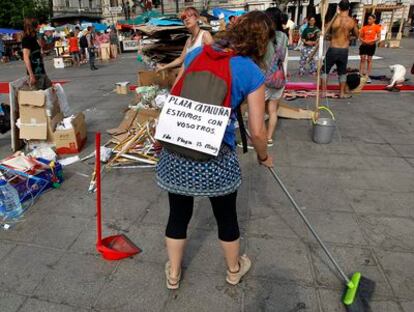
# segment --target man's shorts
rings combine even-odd
[[[376,50],[376,44],[370,45],[361,44],[359,48],[359,55],[361,56],[363,55],[372,56],[374,55]]]
[[[325,77],[331,70],[334,64],[335,66],[336,64],[338,76],[346,75],[347,71],[348,53],[348,48],[335,48],[329,47],[325,56],[324,62],[321,71]]]

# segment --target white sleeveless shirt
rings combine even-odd
[[[198,34],[196,39],[192,46],[188,46],[186,52],[186,54],[190,53],[192,51],[197,48],[202,46],[203,44],[203,36],[205,31],[201,30],[200,30],[199,34]]]

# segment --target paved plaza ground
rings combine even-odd
[[[61,188],[45,193],[24,217],[23,221],[11,230],[0,232],[0,311],[10,312],[129,311],[201,311],[228,312],[236,311],[317,312],[345,312],[340,302],[343,286],[336,273],[266,169],[257,165],[254,152],[240,156],[243,174],[243,183],[239,191],[238,208],[242,237],[242,248],[252,259],[253,267],[242,283],[235,287],[226,285],[224,260],[217,239],[215,222],[207,199],[197,199],[189,233],[190,241],[184,262],[184,277],[179,291],[168,291],[165,287],[163,263],[167,260],[163,237],[168,214],[167,195],[154,183],[154,170],[111,170],[103,178],[104,234],[125,233],[144,251],[136,257],[117,262],[109,262],[102,259],[95,250],[95,211],[94,196],[87,193],[93,162],[74,164],[64,169],[65,181]],[[276,169],[322,237],[348,273],[360,271],[378,284],[372,305],[373,312],[414,312],[414,93],[364,93],[347,100],[328,100],[336,115],[338,127],[333,143],[327,145],[317,145],[311,141],[311,125],[309,121],[280,120],[276,135],[276,145],[269,149],[275,160]],[[132,97],[117,95],[113,92],[115,81],[135,81],[139,67],[134,54],[123,54],[119,61],[100,65],[98,71],[90,71],[88,67],[53,70],[51,61],[46,62],[50,78],[70,80],[64,87],[74,112],[83,111],[87,118],[88,142],[81,155],[92,152],[94,131],[104,131],[118,125]],[[383,59],[375,61],[375,74],[390,75],[387,65],[399,63],[410,69],[413,61],[414,39],[404,39],[401,49],[377,49]],[[24,75],[23,63],[0,64],[0,81],[9,81]],[[0,136],[0,158],[10,155],[9,135]],[[314,99],[289,102],[300,107],[313,107]],[[298,65],[292,62],[288,65],[292,73],[297,71]],[[359,63],[352,61],[349,66],[356,67]]]

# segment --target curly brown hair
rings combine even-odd
[[[219,38],[218,44],[225,48],[230,48],[234,50],[237,55],[246,56],[251,57],[257,64],[262,66],[264,56],[266,54],[268,42],[274,37],[274,32],[272,28],[272,22],[265,13],[258,11],[252,11],[238,18],[235,24],[226,32],[220,35]]]

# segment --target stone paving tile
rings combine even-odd
[[[36,289],[35,294],[39,299],[56,302],[82,308],[87,308],[91,306],[103,285],[115,267],[116,262],[111,262],[104,260],[100,257],[83,255],[66,254],[56,266],[49,272]]]
[[[391,289],[385,279],[373,255],[371,250],[364,248],[335,247],[328,245],[329,250],[344,272],[349,276],[356,272],[360,272],[365,277],[376,282],[375,298],[379,299],[390,298],[393,296]],[[312,257],[315,270],[317,284],[327,288],[336,288],[340,289],[344,286],[344,281],[333,265],[320,247],[319,246],[312,248]]]
[[[414,172],[413,168],[407,163],[404,159],[396,157],[373,156],[364,156],[363,158],[367,166],[363,169],[374,170],[386,170],[390,171],[409,172]]]
[[[193,272],[186,272],[183,281],[181,282],[180,289],[172,292],[166,305],[165,306],[164,311],[172,312],[193,311],[196,309],[199,312],[208,312],[212,311],[223,312],[241,311],[242,292],[244,287],[244,281],[238,286],[234,286],[230,285],[225,282],[225,275],[207,275],[198,270]]]
[[[0,263],[0,289],[17,293],[30,295],[46,274],[52,270],[62,255],[60,252],[28,246],[19,245]]]
[[[318,289],[321,298],[322,306],[322,312],[347,312],[345,306],[342,302],[343,291],[332,290],[328,289]],[[370,306],[373,312],[402,312],[399,306],[396,302],[389,300],[391,301],[371,301]]]
[[[0,261],[12,251],[16,246],[16,245],[11,243],[7,243],[2,241],[0,245]]]
[[[404,312],[409,312],[414,311],[414,301],[409,301],[411,302],[402,302],[401,304],[403,308]]]
[[[25,303],[19,311],[20,312],[85,312],[89,310],[78,308],[77,306],[76,308],[61,304],[53,303],[30,298]]]
[[[355,143],[354,145],[361,155],[372,156],[391,157],[395,157],[399,156],[395,150],[394,151],[393,147],[388,144],[373,144]]]
[[[368,245],[359,226],[355,219],[355,215],[350,213],[334,212],[306,212],[307,217],[314,228],[324,242],[340,243],[344,244],[363,245]]]
[[[250,312],[299,312],[304,311],[315,312],[320,311],[318,307],[319,305],[316,298],[316,294],[314,289],[293,284],[277,284],[270,281],[266,281],[249,278],[243,284],[244,296],[244,310],[241,311]],[[279,282],[276,278],[274,282]]]
[[[387,249],[414,251],[414,221],[409,218],[383,217],[381,216],[361,216],[360,221],[361,227],[366,234],[370,243],[375,246]]]
[[[26,299],[26,297],[14,294],[15,293],[8,293],[0,291],[0,307],[1,311],[13,312],[17,312],[19,308]]]
[[[348,197],[353,208],[358,214],[379,215],[384,215],[406,217],[414,216],[414,208],[413,210],[414,197],[414,193],[399,193],[378,191],[362,190],[358,190],[354,189],[350,190],[346,189],[345,193]]]
[[[169,296],[169,292],[165,286],[165,279],[164,266],[159,264],[143,263],[139,263],[134,259],[129,259],[121,261],[119,266],[111,277],[107,282],[100,293],[94,308],[100,311],[124,312],[149,311],[161,311]]]
[[[413,253],[404,253],[393,251],[394,252],[378,251],[377,249],[376,253],[378,256],[378,260],[383,267],[387,277],[389,280],[394,291],[396,296],[402,299],[407,300],[413,300],[414,286],[414,273],[412,269],[414,266],[414,257]]]
[[[84,218],[67,215],[46,215],[38,213],[30,213],[24,216],[24,220],[11,230],[0,233],[0,239],[7,239],[18,242],[32,243],[46,247],[50,247],[60,249],[66,249],[71,245],[86,226],[89,220]]]
[[[258,277],[274,281],[301,281],[310,284],[313,279],[311,273],[311,265],[308,258],[305,246],[299,242],[286,239],[271,239],[249,238],[247,242],[247,253],[252,261],[252,268],[250,273],[252,277]]]

